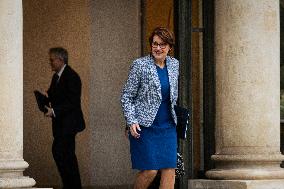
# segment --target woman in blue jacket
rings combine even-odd
[[[175,171],[177,159],[177,146],[176,123],[176,117],[174,109],[178,95],[178,83],[179,63],[175,58],[168,56],[169,51],[171,50],[174,44],[174,36],[167,28],[157,27],[152,33],[149,39],[151,47],[151,54],[147,56],[138,59],[133,62],[130,69],[128,77],[122,92],[121,101],[124,115],[130,130],[131,136],[129,134],[131,159],[132,163],[132,168],[140,170],[136,178],[134,185],[134,189],[146,189],[151,184],[159,169],[161,173],[160,189],[173,189],[175,180]]]

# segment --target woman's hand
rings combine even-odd
[[[141,129],[139,125],[140,124],[135,123],[137,124],[132,124],[130,127],[130,132],[133,137],[137,139],[138,137],[139,139],[140,135],[137,131],[137,130],[140,131],[141,131]]]

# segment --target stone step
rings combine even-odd
[[[266,180],[209,180],[203,179],[205,180],[199,179],[189,180],[188,185],[188,189],[283,189],[284,187],[284,179]]]

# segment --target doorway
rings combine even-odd
[[[144,55],[148,54],[150,50],[148,42],[148,38],[152,30],[158,26],[164,26],[174,31],[176,39],[176,44],[172,55],[180,61],[179,98],[179,105],[189,108],[191,112],[190,126],[188,130],[186,141],[179,141],[180,148],[182,152],[185,164],[186,174],[183,178],[179,179],[176,183],[176,188],[188,188],[187,179],[205,178],[205,171],[215,167],[210,158],[215,151],[214,129],[215,125],[215,74],[213,43],[214,39],[214,6],[213,1],[199,0],[171,0],[167,1],[141,0],[142,14],[142,34],[141,38],[142,50],[141,54]]]

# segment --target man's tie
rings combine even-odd
[[[59,77],[57,73],[56,72],[53,76],[52,81],[52,86],[56,86],[56,85],[58,82]]]

